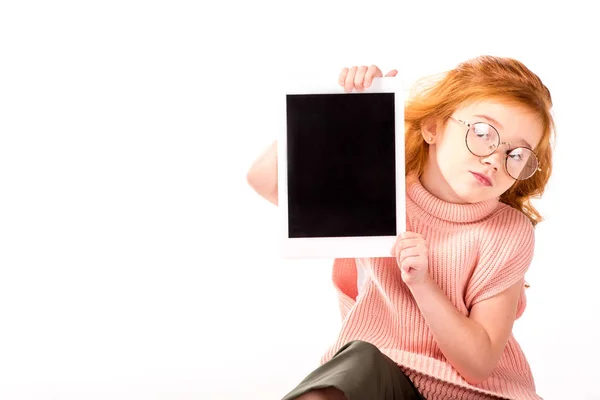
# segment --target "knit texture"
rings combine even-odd
[[[407,286],[403,282],[395,257],[362,259],[335,259],[333,266],[333,282],[338,294],[343,327],[336,341],[323,356],[320,363],[325,363],[346,343],[353,340],[362,340],[372,343],[401,367],[427,400],[475,399],[541,399],[536,393],[532,373],[524,354],[512,333],[497,366],[490,377],[480,384],[472,385],[462,378],[441,353]],[[517,310],[517,319],[522,315],[526,305],[524,277],[533,256],[534,244],[534,227],[523,213],[494,199],[476,204],[455,204],[442,201],[428,192],[414,175],[408,175],[406,181],[407,230],[419,233],[425,237],[429,250],[429,271],[433,278],[460,312],[467,316],[475,304],[496,295],[518,282],[524,282]],[[360,288],[357,284],[357,268],[364,268],[365,283]]]

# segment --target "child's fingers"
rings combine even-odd
[[[404,249],[412,247],[416,247],[423,244],[422,238],[418,234],[410,232],[404,232],[397,237],[391,250],[391,256],[397,256],[398,252],[402,251]]]
[[[343,87],[345,85],[346,77],[349,71],[349,69],[345,67],[344,67],[340,73],[338,80],[338,84]]]
[[[411,272],[412,268],[412,260],[406,260],[400,264],[400,269],[406,273],[407,273]]]
[[[408,238],[406,239],[401,239],[398,241],[400,246],[404,249],[415,247],[417,247],[423,244],[423,243],[422,239],[418,238]]]
[[[383,75],[381,70],[375,65],[368,66],[354,66],[350,68],[343,68],[338,78],[338,84],[344,87],[345,92],[350,92],[354,89],[361,91],[371,86],[374,78],[382,77]],[[386,77],[394,77],[399,72],[395,69],[390,71],[386,75]]]
[[[422,254],[420,249],[416,247],[406,249],[402,250],[399,254],[399,258],[397,259],[400,264],[404,264],[407,260],[414,259],[413,260],[410,261],[414,262],[415,257],[416,258],[420,257]]]
[[[410,231],[399,233],[398,238],[401,239],[421,238],[423,236],[418,233]]]
[[[406,272],[410,272],[413,271],[418,264],[418,257],[420,256],[412,255],[414,256],[410,256],[406,257],[399,263],[400,269]]]
[[[365,75],[364,83],[364,87],[369,88],[372,83],[373,78],[382,76],[382,73],[380,69],[375,65],[371,65],[368,69]]]
[[[365,66],[361,66],[357,68],[357,70],[354,81],[354,86],[357,90],[358,91],[362,91],[364,88],[364,82],[365,74],[367,71],[367,67]]]
[[[391,250],[391,256],[396,257],[394,258],[398,259],[399,254],[401,250],[401,247],[400,247],[398,242],[396,242],[393,246]]]
[[[350,92],[353,90],[354,86],[354,82],[356,73],[358,68],[354,66],[349,69],[349,70],[346,76],[344,87],[344,88],[346,92]]]

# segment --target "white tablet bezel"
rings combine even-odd
[[[285,258],[350,258],[373,257],[388,257],[397,236],[334,237],[322,238],[290,238],[288,232],[287,159],[287,118],[284,118],[285,124],[278,138],[278,202],[280,214],[281,256]],[[351,94],[384,93],[395,93],[395,116],[396,192],[397,234],[403,232],[406,226],[405,169],[404,136],[404,94],[401,80],[397,77],[374,78],[370,87],[361,92],[352,91]],[[299,82],[290,86],[285,94],[349,94],[340,86],[335,83],[331,84],[324,84]],[[284,110],[286,103],[284,99]]]

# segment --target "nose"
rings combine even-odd
[[[495,153],[489,156],[483,157],[480,158],[481,163],[486,165],[490,165],[495,170],[493,171],[498,171],[501,165],[501,161],[499,158],[499,153]]]
[[[480,158],[481,163],[484,164],[491,165],[496,172],[501,168],[503,163],[506,156],[505,152],[500,150],[503,144],[510,148],[510,143],[502,142],[495,150],[492,154]]]

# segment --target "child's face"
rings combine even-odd
[[[497,198],[512,186],[516,181],[506,170],[507,151],[524,146],[533,149],[537,146],[543,135],[542,124],[529,110],[521,106],[497,102],[482,101],[467,105],[456,110],[446,124],[439,129],[430,147],[429,168],[434,171],[434,175],[438,175],[437,184],[450,202],[472,203]],[[486,122],[496,129],[501,143],[493,154],[481,157],[474,155],[467,146],[466,134],[469,128],[458,120],[471,124],[479,122]],[[509,159],[509,168],[513,168],[519,157],[520,150],[515,150]],[[487,135],[484,124],[477,133]]]

